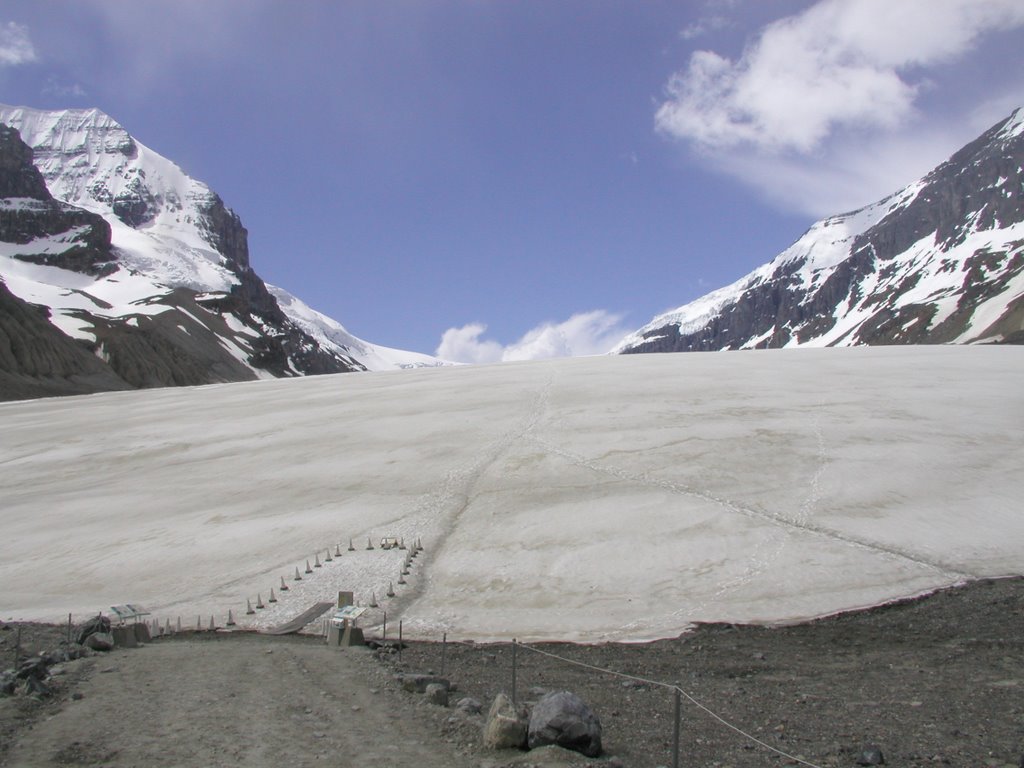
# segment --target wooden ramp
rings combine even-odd
[[[336,606],[334,602],[318,602],[302,613],[283,625],[263,631],[262,634],[277,635],[294,634]]]

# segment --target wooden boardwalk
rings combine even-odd
[[[288,622],[277,627],[265,630],[261,633],[272,635],[282,635],[295,633],[299,631],[307,625],[335,607],[335,602],[318,602],[305,611]]]

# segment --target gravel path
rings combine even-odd
[[[21,727],[1,764],[36,768],[72,765],[138,766],[153,765],[198,766],[248,766],[415,765],[425,768],[455,768],[470,764],[441,741],[424,720],[411,716],[396,692],[374,687],[372,669],[376,664],[368,651],[339,651],[307,638],[275,638],[241,635],[154,642],[139,650],[126,650],[69,663],[67,674],[80,678],[72,686],[82,699],[67,698],[59,710],[30,729]]]
[[[0,697],[0,766],[135,765],[227,766],[414,765],[418,768],[502,768],[509,766],[654,768],[671,764],[672,691],[561,662],[520,647],[516,687],[520,700],[531,701],[547,690],[574,690],[596,711],[604,726],[605,755],[597,761],[571,755],[482,751],[479,741],[482,718],[427,704],[422,696],[401,692],[393,676],[402,672],[441,672],[442,647],[434,643],[410,643],[401,655],[333,649],[310,637],[270,637],[240,633],[162,638],[142,648],[69,662],[55,680],[56,695],[40,701],[28,696]],[[787,627],[708,625],[680,638],[643,644],[545,644],[532,647],[591,665],[680,685],[705,705],[769,746],[823,768],[853,768],[863,745],[878,744],[889,766],[1019,768],[1024,761],[1024,580],[984,580],[924,598]],[[683,702],[681,765],[740,768],[800,764],[736,734],[691,704]],[[486,708],[497,692],[511,689],[511,646],[449,643],[445,651],[444,672],[458,687],[451,700],[472,696]],[[24,644],[55,647],[61,629],[27,625]],[[10,649],[12,630],[0,632],[0,654]]]

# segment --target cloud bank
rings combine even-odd
[[[0,25],[0,66],[15,66],[36,61],[37,57],[34,47],[30,39],[27,27],[13,22]]]
[[[481,323],[472,323],[445,331],[435,353],[438,357],[455,362],[470,363],[487,363],[530,360],[604,354],[611,350],[630,330],[621,325],[622,316],[601,310],[575,314],[561,323],[544,323],[529,331],[513,344],[504,345],[492,339],[483,338],[488,326]]]
[[[707,49],[693,52],[686,68],[672,75],[666,87],[667,98],[656,110],[655,125],[661,133],[687,142],[710,162],[763,190],[784,206],[819,213],[836,211],[821,206],[835,204],[837,180],[864,204],[895,189],[890,178],[905,170],[897,187],[946,158],[929,154],[939,144],[955,150],[956,139],[928,127],[919,110],[921,96],[935,87],[931,72],[975,50],[985,35],[1024,26],[1024,4],[1016,0],[822,0],[801,13],[771,22],[758,32],[736,60]],[[879,169],[880,177],[862,171],[847,179],[843,154],[890,155],[898,164]],[[914,127],[920,148],[901,154],[911,143],[901,131]],[[807,160],[824,169],[822,184],[815,184]],[[979,101],[986,99],[985,84],[976,84]]]

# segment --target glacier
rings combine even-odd
[[[61,619],[135,601],[173,622],[233,612],[241,627],[271,626],[342,590],[353,590],[359,602],[382,601],[363,624],[402,620],[409,636],[478,639],[640,640],[677,635],[698,622],[787,622],[868,606],[974,579],[1024,573],[1024,516],[1020,516],[1024,350],[1010,346],[932,346],[750,351],[718,355],[670,354],[585,358],[260,381],[0,403],[0,570],[2,619]],[[384,535],[422,541],[425,549],[394,599],[383,598],[400,573],[399,555],[364,548]],[[245,606],[284,580],[293,588],[269,610],[245,617]],[[342,556],[295,583],[292,573],[339,545]]]

